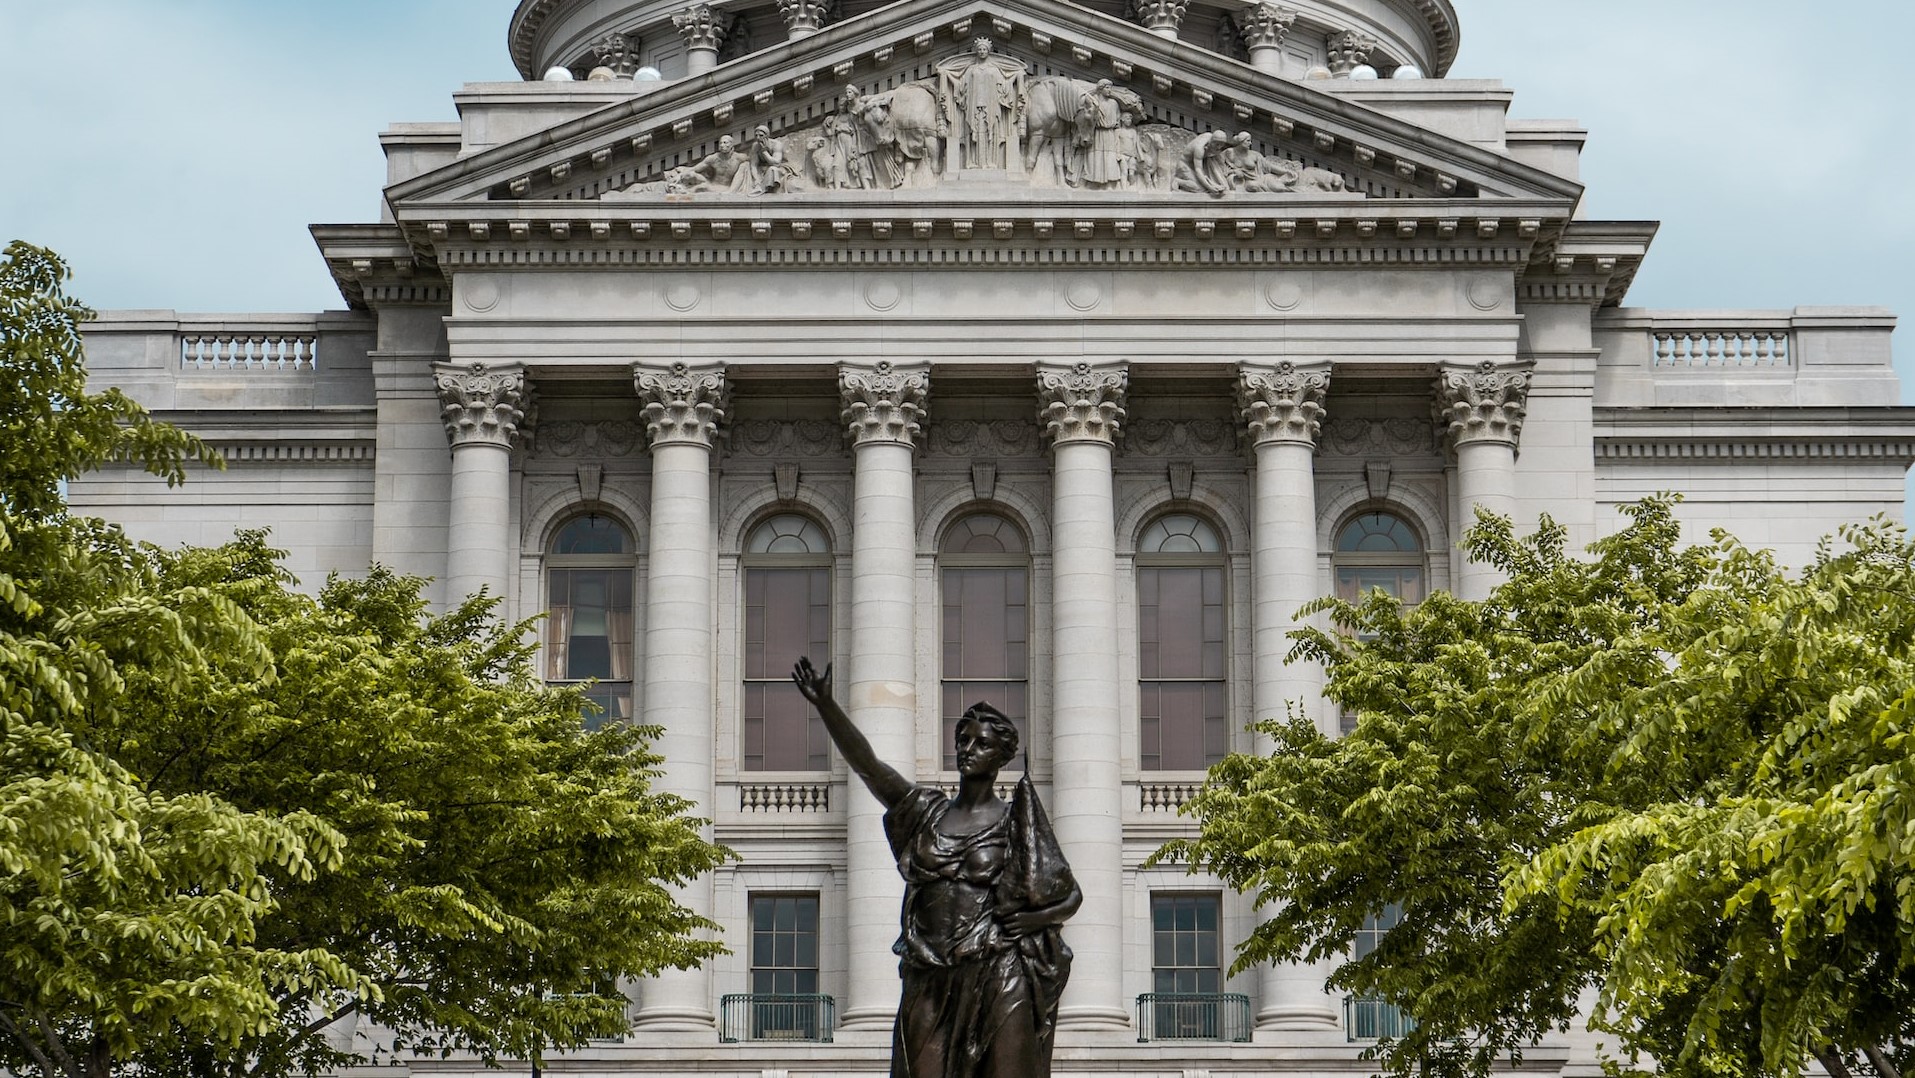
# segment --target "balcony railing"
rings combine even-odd
[[[824,1043],[832,1043],[835,1024],[835,1001],[833,996],[818,994],[726,994],[721,1001],[720,1040],[728,1044],[743,1041],[806,1041]]]
[[[1362,997],[1346,997],[1344,1001],[1345,1025],[1349,1041],[1357,1041],[1400,1038],[1416,1027],[1415,1020],[1395,1005],[1379,999]]]
[[[1788,368],[1792,366],[1792,334],[1787,325],[1773,327],[1745,326],[1698,328],[1657,328],[1651,330],[1653,363],[1657,368]]]
[[[282,372],[315,371],[318,365],[319,330],[316,320],[307,317],[303,322],[292,324],[262,321],[254,324],[182,322],[178,336],[181,370],[276,371]]]
[[[1247,1042],[1251,1040],[1252,1025],[1248,995],[1233,993],[1143,993],[1137,999],[1139,1042],[1178,1040],[1187,1041]]]

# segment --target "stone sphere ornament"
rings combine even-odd
[[[1333,78],[1333,74],[1327,66],[1317,65],[1308,69],[1304,77],[1308,81],[1328,80]]]
[[[593,68],[589,73],[587,79],[593,82],[607,82],[616,80],[616,72],[608,66],[599,66]]]
[[[1372,81],[1379,79],[1379,74],[1376,68],[1367,64],[1361,64],[1352,69],[1348,77],[1353,81]]]
[[[663,77],[662,72],[655,66],[644,66],[637,69],[633,76],[634,81],[649,82],[661,81]]]
[[[568,68],[561,66],[554,66],[544,74],[543,81],[552,82],[568,82],[575,81],[575,76]]]
[[[1397,67],[1390,78],[1396,80],[1419,80],[1424,78],[1423,71],[1413,64],[1404,64]]]

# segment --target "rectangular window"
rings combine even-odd
[[[744,686],[741,704],[742,768],[754,771],[819,771],[830,769],[829,738],[819,717],[790,680],[791,665],[800,656],[810,656],[822,666],[830,655],[830,594],[828,568],[750,568],[745,574]]]
[[[549,570],[546,661],[548,681],[598,680],[588,694],[604,711],[587,719],[591,726],[631,719],[633,639],[632,572],[629,568],[582,568]]]
[[[1137,571],[1139,598],[1140,698],[1140,764],[1146,770],[1203,770],[1222,759],[1227,749],[1224,579],[1222,567],[1140,567]]]
[[[1214,998],[1223,989],[1220,956],[1220,897],[1214,894],[1161,894],[1152,896],[1153,991],[1158,995],[1150,1017],[1153,1037],[1165,1039],[1223,1039],[1227,1031],[1221,1000]]]
[[[751,896],[749,1038],[772,1040],[818,1040],[828,1021],[820,1000],[790,998],[816,996],[819,991],[819,900],[816,894],[774,894]]]
[[[1028,745],[1029,590],[1027,570],[1021,567],[950,567],[943,569],[942,622],[942,683],[941,702],[944,770],[956,770],[954,739],[957,722],[965,710],[977,702],[988,702],[1009,716],[1019,731],[1022,743]],[[1022,757],[1008,768],[1022,770]]]

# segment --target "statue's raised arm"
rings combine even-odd
[[[858,730],[832,696],[830,663],[821,674],[807,658],[800,658],[794,666],[792,678],[802,695],[817,708],[829,734],[849,766],[887,809],[896,805],[912,791],[914,784],[876,756],[864,735]]]

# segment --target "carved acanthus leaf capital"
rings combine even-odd
[[[1526,401],[1531,382],[1531,369],[1527,366],[1501,365],[1486,360],[1472,369],[1443,369],[1437,377],[1436,400],[1439,428],[1452,446],[1481,442],[1502,443],[1513,447],[1518,444],[1526,409]]]
[[[737,19],[736,15],[714,8],[708,3],[695,3],[672,15],[673,24],[684,40],[688,49],[707,49],[715,52],[721,48]]]
[[[1346,77],[1357,67],[1368,63],[1371,54],[1378,46],[1379,42],[1375,37],[1353,30],[1348,30],[1328,37],[1328,66],[1336,77]]]
[[[729,389],[722,367],[693,368],[681,362],[664,369],[634,365],[635,387],[643,405],[642,412],[650,442],[654,447],[665,444],[685,443],[711,447],[726,417]]]
[[[640,40],[637,35],[620,32],[609,32],[596,39],[591,46],[597,64],[611,69],[618,78],[630,79],[639,67],[640,49]]]
[[[1180,27],[1188,6],[1188,0],[1134,0],[1134,9],[1137,20],[1148,29],[1159,32],[1168,31],[1174,32]]]
[[[920,435],[929,391],[929,369],[925,364],[902,369],[889,361],[881,361],[871,367],[840,367],[840,385],[842,416],[853,444],[888,443],[914,444]]]
[[[832,17],[835,0],[777,0],[777,6],[790,32],[795,34],[814,32],[822,28]]]
[[[1126,416],[1128,369],[1123,364],[1094,365],[1088,362],[1080,362],[1069,368],[1040,367],[1036,378],[1040,406],[1039,417],[1054,445],[1077,441],[1096,441],[1114,446]]]
[[[1298,364],[1287,359],[1270,366],[1242,366],[1239,371],[1238,396],[1242,416],[1253,444],[1288,442],[1316,446],[1320,433],[1331,370],[1329,363]]]
[[[442,404],[442,417],[450,442],[455,449],[468,444],[487,444],[511,447],[525,418],[526,388],[524,369],[517,364],[497,365],[473,363],[468,365],[434,364],[435,386]]]
[[[1298,17],[1297,11],[1268,3],[1254,3],[1235,14],[1235,21],[1245,47],[1253,49],[1280,48]]]

